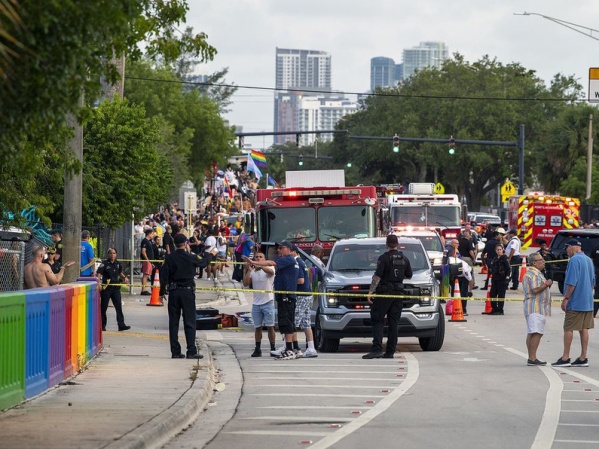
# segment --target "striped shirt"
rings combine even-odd
[[[549,288],[545,289],[542,292],[534,294],[533,290],[543,285],[546,281],[544,275],[536,267],[528,267],[522,283],[524,292],[524,313],[526,317],[532,313],[536,313],[547,316],[551,316],[551,296]]]

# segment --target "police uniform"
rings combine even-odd
[[[182,234],[177,234],[174,238],[174,242],[177,248],[173,253],[167,255],[164,264],[160,270],[161,288],[168,288],[169,294],[168,306],[169,322],[169,335],[172,358],[203,358],[197,352],[196,344],[195,293],[195,284],[194,279],[196,267],[205,268],[211,261],[211,255],[206,253],[203,259],[199,255],[187,253],[185,249],[177,247],[186,241],[186,237]],[[179,325],[181,314],[183,315],[183,320],[187,349],[186,355],[182,354],[178,338]]]
[[[122,308],[121,290],[119,285],[115,285],[121,283],[121,275],[123,272],[123,265],[117,260],[111,263],[110,259],[106,259],[101,264],[96,273],[101,276],[102,289],[100,294],[101,300],[102,331],[106,331],[107,317],[107,308],[111,299],[116,313],[117,322],[119,331],[123,331],[131,328],[125,324]]]
[[[403,305],[403,298],[394,299],[387,297],[380,298],[374,297],[370,312],[373,337],[371,352],[363,358],[376,358],[381,357],[384,322],[385,315],[388,319],[388,332],[386,350],[384,357],[392,358],[397,345],[399,322]],[[376,294],[389,295],[401,295],[403,291],[403,279],[412,277],[412,269],[409,261],[398,249],[391,249],[378,258],[375,276],[381,278],[376,290]],[[374,357],[368,357],[368,355],[374,355]]]
[[[596,317],[599,310],[599,301],[597,301],[599,298],[599,249],[596,249],[591,255],[595,271],[595,280],[594,293],[593,297],[594,299],[593,308],[594,316]]]

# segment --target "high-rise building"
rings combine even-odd
[[[395,86],[397,82],[395,69],[396,65],[394,59],[379,56],[371,59],[370,90],[372,93],[378,87],[388,87]]]
[[[274,129],[278,132],[303,130],[298,126],[298,102],[307,95],[318,95],[314,93],[305,93],[300,90],[329,92],[331,88],[331,57],[329,53],[322,51],[295,49],[284,49],[276,47],[276,80],[275,87],[281,91],[275,93],[274,104]],[[281,144],[290,140],[296,140],[294,135],[281,135],[274,138],[274,144]]]
[[[428,67],[440,67],[444,60],[448,59],[448,49],[444,42],[420,42],[419,46],[403,50],[403,74],[402,79],[404,80],[413,75],[416,70]]]
[[[333,130],[340,119],[347,114],[355,112],[358,108],[358,103],[343,97],[327,96],[317,96],[311,95],[302,97],[298,105],[297,114],[297,125],[299,130],[306,131]],[[300,136],[300,145],[309,145],[313,144],[316,138],[317,134],[306,134]],[[320,142],[327,141],[331,141],[334,135],[325,133],[319,136]]]

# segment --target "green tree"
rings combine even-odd
[[[155,205],[166,201],[167,193],[164,188],[170,181],[172,174],[169,165],[157,149],[160,137],[160,129],[157,118],[146,118],[144,108],[139,105],[132,105],[127,101],[116,98],[102,102],[85,123],[84,145],[86,153],[83,170],[84,186],[83,209],[83,223],[101,223],[114,230],[130,220],[132,211],[137,210],[144,214],[154,210]]]

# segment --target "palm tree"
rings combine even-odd
[[[17,0],[0,0],[0,78],[6,78],[8,70],[12,64],[14,59],[18,57],[19,54],[17,50],[23,48],[22,43],[11,33],[11,29],[14,31],[23,29],[23,23],[20,16],[17,11],[19,6]]]

